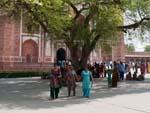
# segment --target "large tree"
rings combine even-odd
[[[25,16],[29,18],[28,28],[32,29],[31,28],[36,25],[40,25],[45,33],[49,34],[49,36],[59,39],[64,40],[65,43],[70,50],[73,66],[77,69],[78,67],[82,68],[86,65],[88,58],[91,52],[96,46],[97,43],[106,42],[116,41],[117,37],[121,37],[119,32],[127,32],[128,29],[145,28],[147,29],[150,28],[150,16],[149,18],[150,10],[150,0],[1,0],[0,5],[1,11],[8,12],[7,15],[15,16],[23,12]],[[132,21],[127,25],[123,25],[123,19],[125,13]]]

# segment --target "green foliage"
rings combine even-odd
[[[76,3],[79,7],[79,4],[84,4],[88,3],[91,7],[83,12],[85,16],[84,17],[88,16],[90,14],[94,14],[94,16],[89,20],[94,22],[95,26],[93,27],[91,31],[89,31],[89,24],[87,27],[79,25],[76,25],[77,29],[76,33],[73,33],[74,38],[70,41],[77,40],[81,41],[85,40],[85,43],[90,43],[94,38],[97,34],[101,34],[101,38],[107,38],[113,36],[112,33],[115,35],[117,33],[113,32],[117,30],[113,27],[116,26],[120,24],[122,20],[122,16],[120,15],[120,11],[118,7],[113,6],[107,6],[99,5],[95,4],[95,0],[67,0],[15,0],[17,1],[13,3],[8,0],[2,0],[0,3],[2,8],[8,10],[6,11],[13,14],[15,14],[11,12],[17,12],[18,14],[22,11],[25,12],[26,17],[29,18],[26,23],[27,23],[28,30],[32,32],[34,27],[32,26],[37,26],[37,24],[40,24],[46,32],[48,32],[51,36],[52,34],[58,38],[67,38],[66,40],[68,41],[68,38],[70,34],[70,28],[74,27],[73,15],[70,14],[70,10],[71,8],[68,2],[72,2],[72,4],[76,6]],[[45,25],[41,25],[42,22]],[[2,4],[6,4],[4,5],[2,7]]]
[[[101,45],[102,53],[105,54],[111,54],[112,52],[112,45],[108,43],[102,43]]]
[[[135,36],[139,38],[143,37],[144,34],[146,34],[146,32],[150,32],[150,6],[149,8],[150,4],[150,1],[148,0],[124,0],[125,4],[124,7],[125,13],[124,13],[126,17],[128,20],[128,24],[129,24],[133,23],[132,24],[140,22],[138,26],[138,24],[133,27],[133,31],[129,31],[132,33],[130,34],[134,33],[134,31],[136,28],[135,34],[138,34]],[[144,18],[148,18],[146,19],[145,20],[141,22],[142,18],[143,20]],[[136,29],[137,27],[139,29]]]
[[[35,77],[42,76],[40,77],[44,76],[47,76],[48,74],[48,72],[22,72],[14,71],[12,72],[0,72],[0,78],[15,78],[28,77]]]
[[[135,48],[133,44],[129,44],[127,45],[126,45],[128,53],[129,52],[134,52],[135,50]]]
[[[145,46],[144,51],[146,52],[150,52],[150,45],[146,45],[148,46]]]

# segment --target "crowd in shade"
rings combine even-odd
[[[50,99],[55,99],[59,97],[59,94],[61,87],[67,87],[68,91],[68,97],[72,95],[72,96],[76,96],[76,86],[77,88],[76,82],[82,82],[82,87],[83,97],[88,98],[91,96],[91,91],[93,84],[93,78],[104,79],[102,78],[107,78],[108,82],[108,87],[110,88],[117,87],[118,82],[126,80],[136,80],[138,81],[143,80],[145,79],[146,67],[144,62],[138,63],[130,62],[126,63],[128,62],[116,61],[107,63],[103,62],[99,63],[87,64],[83,69],[75,71],[71,63],[72,62],[60,61],[56,62],[58,63],[54,63],[54,65],[51,69],[49,77],[50,79],[49,86],[50,84]],[[138,73],[138,69],[140,69],[140,74]],[[131,71],[132,69],[132,73]]]

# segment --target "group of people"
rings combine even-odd
[[[115,62],[114,63],[112,71],[112,79],[111,84],[112,82],[112,87],[117,87],[117,82],[120,81],[124,80],[124,79],[126,75],[126,80],[144,80],[145,78],[145,74],[146,70],[144,62],[142,62],[137,65],[138,64],[134,65],[130,65],[129,63],[124,63],[120,61],[119,63]],[[138,76],[138,69],[140,69],[140,73]],[[133,70],[133,75],[131,74],[131,70]]]
[[[82,70],[80,78],[76,73],[76,72],[73,68],[71,64],[65,66],[65,70],[62,71],[61,67],[59,66],[55,63],[53,68],[51,69],[50,78],[50,99],[54,99],[58,98],[60,90],[61,87],[63,86],[62,81],[62,80],[66,80],[65,81],[68,91],[68,96],[71,96],[71,92],[72,92],[74,97],[76,94],[76,81],[80,81],[78,80],[82,79],[82,86],[83,96],[87,98],[91,97],[90,96],[90,91],[93,83],[93,79],[92,74],[88,69],[86,66],[83,70]]]
[[[106,74],[107,72],[108,86],[109,87],[117,87],[117,85],[119,81],[124,80],[125,66],[123,63],[124,62],[117,63],[115,60],[112,65],[111,69],[107,69]]]
[[[88,64],[88,67],[90,71],[91,71],[94,78],[102,78],[106,77],[106,64],[102,62],[103,63],[96,63],[96,62],[92,65],[93,64]]]
[[[124,80],[124,76],[126,75],[126,80],[142,80],[144,76],[145,72],[145,69],[144,64],[141,64],[141,74],[142,76],[137,77],[137,69],[135,66],[135,71],[132,78],[132,76],[130,70],[130,68],[129,63],[117,62],[114,61],[114,62],[107,65],[104,63],[99,63],[101,64],[94,63],[94,65],[87,64],[84,69],[77,71],[77,74],[76,72],[71,64],[72,63],[64,64],[66,62],[59,62],[54,64],[53,68],[51,68],[50,79],[50,95],[51,99],[55,99],[58,98],[60,88],[65,85],[64,84],[64,83],[68,90],[68,96],[71,96],[71,92],[72,92],[74,97],[76,94],[76,81],[82,81],[82,86],[83,96],[87,98],[91,97],[90,96],[90,92],[92,87],[93,81],[93,77],[95,77],[102,78],[107,77],[108,81],[108,87],[117,87],[117,83],[120,81]]]
[[[144,80],[146,71],[146,67],[144,62],[141,62],[143,61],[136,63],[138,62],[125,62],[119,61],[115,61],[112,63],[113,62],[105,63],[94,63],[93,65],[89,64],[90,69],[93,75],[93,77],[101,78],[106,77],[107,77],[108,82],[108,86],[111,87],[117,87],[118,80],[119,81],[123,81],[126,76],[126,80]],[[140,75],[138,75],[139,73],[138,74],[138,69],[140,69]],[[133,74],[132,75],[131,70],[133,70]]]
[[[139,80],[140,81],[145,79],[146,67],[146,65],[142,62],[139,64],[136,63],[133,68],[134,69],[134,73],[132,75],[131,70],[129,70],[126,76],[126,80]],[[138,76],[138,69],[140,69],[140,73]]]

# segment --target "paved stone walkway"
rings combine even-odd
[[[118,88],[107,88],[107,84],[106,80],[95,80],[95,81],[92,92],[92,97],[89,99],[82,98],[81,85],[81,83],[78,83],[78,85],[77,92],[78,92],[76,97],[67,97],[67,90],[66,88],[62,88],[60,94],[60,98],[56,100],[52,101],[48,100],[49,96],[49,92],[48,81],[46,80],[42,80],[39,78],[22,78],[18,79],[0,79],[0,113],[150,113],[150,79],[148,78],[144,81],[128,81],[120,82],[118,86]]]

